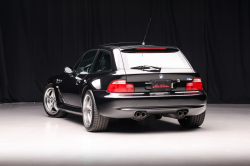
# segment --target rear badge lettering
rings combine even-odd
[[[160,79],[163,79],[163,75],[161,73],[159,76]]]
[[[168,88],[169,86],[168,85],[160,84],[161,85],[157,84],[151,87],[154,88]]]

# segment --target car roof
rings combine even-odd
[[[180,50],[176,47],[172,46],[168,46],[161,44],[150,44],[142,45],[142,43],[136,42],[122,42],[118,43],[115,43],[105,44],[98,46],[101,48],[111,49],[112,50],[117,48],[118,49],[124,49],[139,48],[156,48],[158,47],[171,48]]]

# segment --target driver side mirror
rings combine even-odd
[[[73,72],[73,70],[69,67],[65,67],[65,68],[64,72],[70,74],[74,73]]]

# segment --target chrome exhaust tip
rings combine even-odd
[[[184,110],[186,111],[183,111],[184,116],[186,116],[188,113],[188,111]]]
[[[147,113],[143,111],[137,111],[134,113],[134,117],[137,118],[143,118],[147,116]]]
[[[178,117],[179,116],[182,116],[183,115],[183,111],[181,110],[177,112]]]
[[[136,117],[140,117],[141,116],[141,112],[140,111],[136,111],[138,112],[135,112],[134,116]]]
[[[131,119],[138,121],[140,121],[146,119],[149,115],[148,116],[146,111],[137,111],[134,113],[134,117]]]
[[[180,110],[178,111],[177,112],[177,116],[179,117],[183,117],[187,116],[187,115],[189,111],[187,110]]]
[[[147,113],[143,112],[141,114],[142,117],[146,116],[146,114]]]

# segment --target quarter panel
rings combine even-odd
[[[124,79],[126,80],[126,76],[125,74],[121,74],[117,71],[112,71],[114,72],[110,72],[96,73],[88,74],[85,79],[86,79],[86,80],[89,84],[91,88],[91,89],[96,90],[96,89],[92,84],[92,82],[96,80],[96,79],[100,79],[101,86],[100,90],[104,90],[106,91],[110,83],[115,80]],[[117,74],[118,73],[120,74]]]

